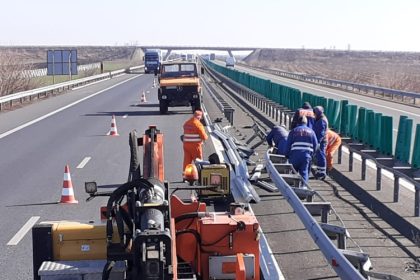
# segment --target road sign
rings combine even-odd
[[[77,75],[77,50],[73,49],[74,50],[47,50],[47,75]]]

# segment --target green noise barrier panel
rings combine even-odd
[[[329,123],[330,122],[332,127],[339,132],[340,132],[339,129],[341,124],[340,105],[340,101],[333,100],[333,111],[332,118],[331,122],[329,119]]]
[[[363,142],[365,138],[366,130],[365,132],[366,122],[366,108],[362,107],[359,108],[357,123],[357,134],[355,135],[355,139],[361,142]]]
[[[372,142],[370,143],[376,150],[380,150],[381,149],[382,141],[382,113],[374,113],[374,126],[372,127],[374,132],[371,136],[372,138],[371,137]]]
[[[338,127],[339,132],[344,133],[342,134],[346,135],[345,132],[346,131],[345,126],[347,122],[347,110],[346,105],[349,104],[348,100],[341,100],[340,103],[340,111],[339,109],[340,115],[340,124],[339,129]]]
[[[393,118],[390,116],[382,116],[381,138],[380,151],[382,153],[388,155],[392,155],[393,139]],[[411,134],[410,136],[407,138],[411,138]]]
[[[411,163],[415,168],[420,168],[420,124],[417,124],[416,127],[416,131],[413,149],[413,151]]]
[[[357,127],[357,113],[358,113],[356,105],[346,105],[345,108],[346,106],[347,115],[346,122],[344,125],[345,131],[344,129],[344,134],[354,138]]]
[[[407,163],[408,163],[410,154],[411,144],[411,140],[413,121],[406,116],[400,116],[398,130],[396,143],[395,150],[395,155],[396,159],[402,162]]]
[[[335,99],[330,98],[327,101],[326,115],[329,121],[331,120],[332,122],[334,114],[333,108],[334,100]],[[332,128],[332,123],[331,126]]]
[[[348,120],[347,109],[346,105],[348,105],[348,101],[346,100],[341,100],[340,103],[340,121],[339,132],[345,134],[345,125],[347,124]]]
[[[374,114],[373,110],[367,109],[369,110],[366,110],[365,118],[364,135],[363,143],[367,145],[369,144],[373,128],[369,125],[373,124],[374,118]]]
[[[326,115],[329,120],[329,126],[341,133],[347,135],[388,155],[392,155],[393,129],[392,118],[362,107],[358,109],[356,105],[348,105],[348,100],[344,100],[338,101],[331,98],[327,99],[324,97],[305,92],[301,93],[300,90],[279,84],[242,72],[224,67],[211,62],[206,62],[209,66],[220,73],[266,97],[292,110],[296,110],[302,106],[303,102],[309,102],[312,107],[319,106],[323,106]],[[411,143],[411,136],[413,128],[413,120],[409,119],[405,116],[400,116],[397,139],[395,147],[395,158],[403,162],[409,162]],[[416,168],[420,168],[420,124],[417,124],[411,164]]]

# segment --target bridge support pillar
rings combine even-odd
[[[168,58],[171,53],[172,49],[168,49],[166,55],[165,53],[165,58],[164,56],[163,61],[167,61]]]

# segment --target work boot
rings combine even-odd
[[[325,180],[326,176],[326,174],[318,172],[315,174],[315,178],[319,180]]]

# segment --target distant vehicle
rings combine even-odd
[[[215,53],[211,53],[210,56],[210,60],[215,60],[216,56],[215,57]]]
[[[154,73],[155,75],[160,71],[160,67],[162,59],[161,51],[159,50],[146,50],[144,57],[144,70],[146,74],[150,73]]]
[[[187,59],[187,55],[185,54],[181,54],[181,59],[182,61],[186,61]]]
[[[225,63],[226,63],[226,67],[234,67],[236,62],[236,59],[233,57],[230,56],[226,58]]]
[[[189,61],[193,61],[194,59],[194,55],[192,54],[187,54],[187,60]]]
[[[170,63],[162,63],[159,79],[159,86],[158,93],[160,114],[166,114],[168,110],[168,107],[185,106],[191,106],[193,111],[201,107],[201,90],[196,63],[190,62],[174,62]]]

